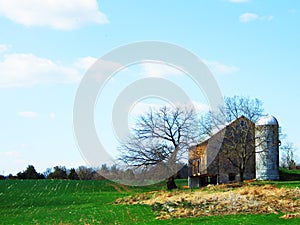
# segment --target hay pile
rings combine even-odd
[[[248,185],[243,187],[233,188],[229,188],[226,186],[213,186],[205,190],[187,191],[177,191],[171,192],[163,191],[138,194],[134,196],[116,200],[116,204],[145,204],[150,205],[152,209],[156,214],[158,219],[160,219],[206,216],[232,214],[259,214],[282,213],[289,214],[293,213],[293,217],[298,217],[300,210],[300,188],[295,188],[291,189],[287,188],[277,188],[271,185],[259,186],[252,186]]]

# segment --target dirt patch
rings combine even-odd
[[[240,187],[232,187],[224,185],[222,186],[212,186],[205,189],[200,189],[195,191],[187,190],[182,190],[171,192],[166,191],[150,192],[115,200],[117,204],[145,204],[150,205],[152,209],[156,214],[158,219],[206,216],[214,215],[245,214],[259,214],[282,213],[286,214],[286,217],[294,217],[300,213],[300,188],[295,188],[291,189],[287,188],[277,188],[271,185],[257,186],[248,185]]]
[[[122,184],[121,184],[111,183],[113,184],[109,184],[118,192],[130,192],[131,190],[126,186]]]
[[[122,192],[122,191],[118,185],[114,184],[110,184],[110,186],[111,186],[118,192]]]
[[[120,188],[121,186],[123,190],[127,192],[131,192],[132,191],[128,188],[129,187],[123,184],[119,184],[120,186]]]

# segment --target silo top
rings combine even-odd
[[[270,115],[266,116],[265,116],[261,118],[257,121],[256,125],[260,126],[267,125],[278,125],[278,121],[277,120],[274,116]]]

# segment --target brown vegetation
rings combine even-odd
[[[156,214],[158,219],[178,218],[219,215],[240,214],[267,214],[274,213],[287,214],[281,218],[289,219],[290,218],[298,217],[300,212],[300,188],[295,188],[291,189],[287,188],[277,188],[271,185],[257,186],[253,186],[248,184],[241,187],[234,187],[229,185],[211,186],[207,188],[193,191],[189,190],[179,190],[172,192],[165,191],[151,192],[136,195],[115,200],[117,204],[145,204],[150,205],[152,209]]]

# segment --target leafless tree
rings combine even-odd
[[[296,166],[296,164],[294,156],[295,148],[292,142],[286,141],[281,147],[282,152],[281,159],[281,166],[290,170],[295,168]]]
[[[240,181],[244,182],[244,176],[249,160],[254,159],[255,149],[255,144],[260,143],[255,138],[255,123],[263,114],[262,102],[257,99],[251,99],[248,97],[235,96],[233,97],[226,97],[224,100],[224,107],[220,108],[218,112],[209,112],[200,119],[200,126],[202,133],[208,137],[218,137],[212,140],[216,142],[220,142],[220,146],[222,146],[222,150],[217,155],[217,157],[225,157],[230,163],[234,167],[238,169],[240,177]],[[224,135],[215,135],[221,133],[219,132],[222,131]],[[231,126],[227,125],[231,124]]]
[[[84,166],[80,166],[76,169],[76,173],[77,173],[80,180],[88,180],[92,179],[92,177],[94,170],[91,168]]]
[[[182,158],[184,154],[189,148],[192,145],[199,141],[199,120],[195,111],[190,107],[186,107],[178,106],[173,108],[165,106],[158,109],[150,109],[148,113],[139,117],[135,126],[132,132],[132,136],[127,139],[120,149],[121,153],[120,160],[130,167],[149,170],[156,171],[156,178],[167,178],[167,188],[170,189],[176,188],[174,176],[178,170],[177,164]]]

